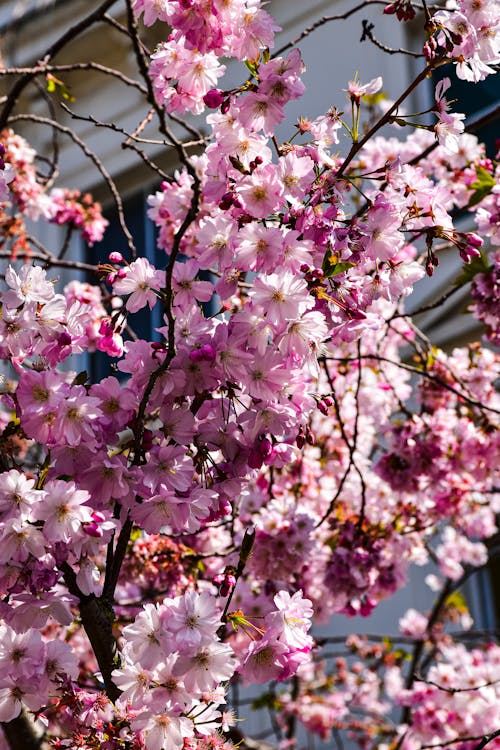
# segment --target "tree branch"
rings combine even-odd
[[[48,746],[45,740],[45,733],[39,724],[36,724],[34,720],[23,710],[18,717],[1,725],[8,744],[11,750],[48,750]]]
[[[76,37],[96,22],[102,19],[107,10],[117,1],[115,0],[105,0],[98,8],[86,17],[72,26],[57,40],[48,49],[45,55],[43,62],[47,62],[51,59]],[[24,89],[37,74],[33,70],[24,74],[14,85],[8,95],[3,108],[0,114],[0,131],[6,127],[9,117]]]

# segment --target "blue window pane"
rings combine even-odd
[[[449,102],[456,98],[457,103],[452,105],[452,110],[465,114],[468,121],[480,116],[485,113],[496,104],[500,104],[500,84],[497,75],[490,75],[483,81],[476,83],[471,83],[458,78],[455,73],[455,64],[449,64],[437,69],[433,74],[433,84],[446,77],[450,78],[451,86],[445,95]],[[485,143],[488,157],[493,158],[498,150],[498,143],[496,143],[500,137],[500,117],[497,113],[495,118],[490,121],[484,126],[473,132],[480,140]]]
[[[138,257],[143,256],[158,268],[164,268],[166,264],[166,258],[165,253],[157,248],[156,241],[156,227],[146,216],[147,204],[147,194],[141,191],[124,200],[123,205],[127,226],[134,240],[137,251]],[[109,223],[102,241],[87,248],[87,255],[91,263],[107,262],[109,253],[113,251],[120,251],[126,259],[130,256],[126,238],[119,222],[116,208],[114,205],[103,212]],[[156,306],[153,311],[145,308],[130,316],[129,321],[131,327],[138,337],[150,340],[158,340],[161,336],[154,330],[162,325],[161,312],[160,306]],[[111,372],[111,361],[108,356],[100,352],[90,355],[90,374],[93,381],[108,376]],[[124,340],[128,336],[124,332]]]

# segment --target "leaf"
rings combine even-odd
[[[490,194],[496,183],[494,177],[484,168],[480,166],[475,168],[478,179],[473,183],[471,183],[470,188],[475,189],[467,205],[467,208],[471,208],[481,202],[486,196]]]
[[[348,270],[356,264],[349,262],[337,262],[337,256],[332,254],[329,249],[325,254],[322,264],[322,269],[326,278],[331,278],[340,274]]]
[[[72,383],[73,386],[78,385],[85,385],[89,378],[87,371],[84,370],[77,374],[73,380]]]
[[[245,64],[247,68],[253,76],[257,77],[258,71],[258,67],[256,62],[254,61],[248,60],[244,60]]]
[[[448,596],[445,602],[445,607],[452,607],[459,612],[468,612],[468,609],[465,598],[460,592],[454,592]]]
[[[269,708],[276,711],[281,708],[281,704],[276,695],[272,692],[268,692],[263,694],[255,699],[251,704],[251,708],[255,710],[262,708]]]
[[[480,256],[473,259],[470,263],[464,264],[461,273],[453,280],[453,286],[462,286],[471,281],[477,274],[487,272],[489,268],[488,259],[485,253],[482,250]]]
[[[387,94],[382,91],[372,94],[367,94],[363,95],[363,100],[370,106],[374,106],[387,98]]]
[[[405,650],[401,649],[396,649],[398,650],[394,650],[393,655],[398,661],[404,660],[409,661],[412,659],[411,654]]]
[[[46,76],[46,85],[48,93],[53,93],[58,92],[62,98],[68,101],[72,102],[76,101],[75,97],[71,94],[69,89],[64,82],[57,78],[53,74],[49,73]]]

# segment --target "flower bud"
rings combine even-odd
[[[224,100],[224,93],[217,89],[211,89],[204,95],[203,100],[206,106],[212,109],[216,109],[221,106]]]

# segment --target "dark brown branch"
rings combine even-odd
[[[427,65],[422,70],[388,110],[384,114],[367,132],[360,140],[353,143],[349,152],[336,174],[337,179],[341,178],[349,165],[356,155],[363,147],[380,129],[390,122],[392,118],[398,110],[399,107],[414,90],[443,60],[443,54]]]
[[[92,115],[85,116],[77,114],[64,104],[62,104],[63,109],[75,120],[89,122],[97,127],[107,129],[122,135],[126,136],[127,140],[120,145],[123,149],[127,148],[132,150],[143,160],[145,164],[161,178],[168,181],[172,178],[166,173],[147,156],[144,151],[130,141],[136,140],[133,134],[130,134],[122,128],[118,126],[113,122],[104,122],[99,120]]]
[[[453,740],[447,740],[442,742],[424,745],[421,746],[421,750],[430,750],[433,748],[445,748],[454,744],[471,742],[481,740],[472,750],[482,750],[487,744],[500,735],[500,728],[494,732],[488,734],[484,736],[464,736],[458,737]]]
[[[444,294],[436,301],[423,306],[409,313],[397,313],[392,316],[391,319],[392,320],[403,317],[408,317],[410,313],[413,317],[441,306],[445,302],[455,294],[458,290],[462,289],[464,285],[460,284],[457,284]]]
[[[340,480],[337,490],[326,511],[316,525],[315,528],[321,526],[330,515],[334,508],[352,468],[354,469],[357,474],[360,481],[362,501],[360,510],[359,525],[363,522],[364,513],[366,502],[366,484],[362,472],[358,466],[355,458],[358,430],[358,412],[356,415],[352,443],[348,436],[346,427],[342,417],[339,400],[338,400],[332,378],[328,368],[327,360],[332,358],[322,358],[321,361],[323,365],[331,391],[331,395],[337,420],[342,438],[347,448],[349,455],[349,459],[348,464]],[[361,355],[349,361],[358,361],[358,374],[356,388],[356,402],[358,402],[361,383]],[[358,345],[358,353],[361,352]]]
[[[135,88],[143,93],[147,93],[144,87],[139,81],[130,78],[120,71],[95,62],[94,61],[56,65],[48,65],[43,63],[39,63],[31,67],[13,67],[0,69],[0,76],[19,75],[24,75],[33,74],[33,77],[50,73],[55,73],[93,70],[114,77],[125,84]]]
[[[68,44],[71,42],[80,34],[95,23],[101,20],[106,12],[117,0],[105,0],[100,6],[87,16],[72,26],[48,48],[45,54],[43,62],[47,63]],[[0,131],[6,127],[8,120],[20,97],[25,88],[37,74],[32,71],[30,71],[17,80],[8,95],[0,115]]]
[[[87,596],[82,593],[76,581],[76,574],[66,561],[61,567],[65,583],[69,592],[79,599],[79,610],[82,623],[93,650],[99,667],[108,697],[113,701],[117,700],[121,692],[112,680],[112,672],[118,665],[118,655],[117,646],[112,629],[114,617],[111,603],[103,597],[98,598],[93,595]]]
[[[447,383],[438,377],[426,371],[402,362],[398,362],[382,356],[376,355],[363,355],[362,359],[386,362],[431,380],[444,388],[471,405],[479,408],[496,414],[500,414],[500,410],[486,405],[482,402],[468,396]],[[356,357],[341,358],[326,357],[327,360],[346,362],[358,361]]]
[[[416,672],[415,678],[416,680],[435,687],[450,694],[453,694],[478,690],[487,687],[498,684],[500,679],[493,680],[486,682],[477,685],[459,688],[449,687],[430,680],[417,673]]]
[[[72,129],[48,118],[43,117],[32,114],[18,114],[9,119],[9,122],[24,121],[30,121],[49,126],[55,128],[65,134],[79,146],[83,152],[94,164],[102,176],[108,187],[112,195],[116,206],[119,222],[122,230],[126,238],[130,253],[131,259],[136,259],[137,253],[134,241],[125,221],[122,199],[113,179],[100,159]]]
[[[45,735],[44,731],[34,722],[28,714],[22,711],[19,716],[12,720],[1,725],[8,744],[11,750],[47,750],[48,746],[44,739]]]
[[[180,125],[196,139],[204,140],[205,137],[202,131],[192,126],[185,120],[172,113],[168,113],[169,119],[176,123]]]
[[[97,266],[77,261],[60,259],[51,255],[46,255],[39,253],[27,252],[25,253],[19,252],[18,257],[27,259],[28,260],[38,260],[43,262],[48,267],[55,267],[68,268],[76,270],[87,271],[95,273],[97,272]],[[10,251],[0,251],[0,258],[12,259],[12,255]],[[33,241],[28,236],[28,241]]]
[[[422,58],[424,57],[423,53],[419,53],[401,48],[392,48],[384,44],[378,40],[376,38],[373,34],[374,24],[363,18],[362,22],[363,32],[359,42],[363,42],[367,39],[373,43],[377,48],[390,55],[401,54],[416,58]]]
[[[366,8],[375,5],[386,5],[385,0],[365,0],[365,1],[350,9],[344,13],[324,16],[306,28],[295,38],[281,47],[273,53],[273,58],[280,56],[287,50],[293,48],[309,35],[319,28],[331,22],[339,20],[347,20],[349,17]]]
[[[58,175],[59,147],[58,130],[53,128],[52,131],[52,158],[48,160],[50,171],[46,178],[44,176],[44,186],[46,190],[53,185]],[[47,91],[43,86],[40,81],[36,80],[33,82],[46,102],[51,119],[55,120],[56,118],[55,107],[54,102]]]
[[[109,601],[113,601],[116,588],[122,563],[125,556],[133,525],[132,520],[128,517],[124,523],[120,532],[114,551],[112,549],[112,540],[110,543],[111,547],[108,548],[108,555],[105,580],[103,588],[103,594]]]

